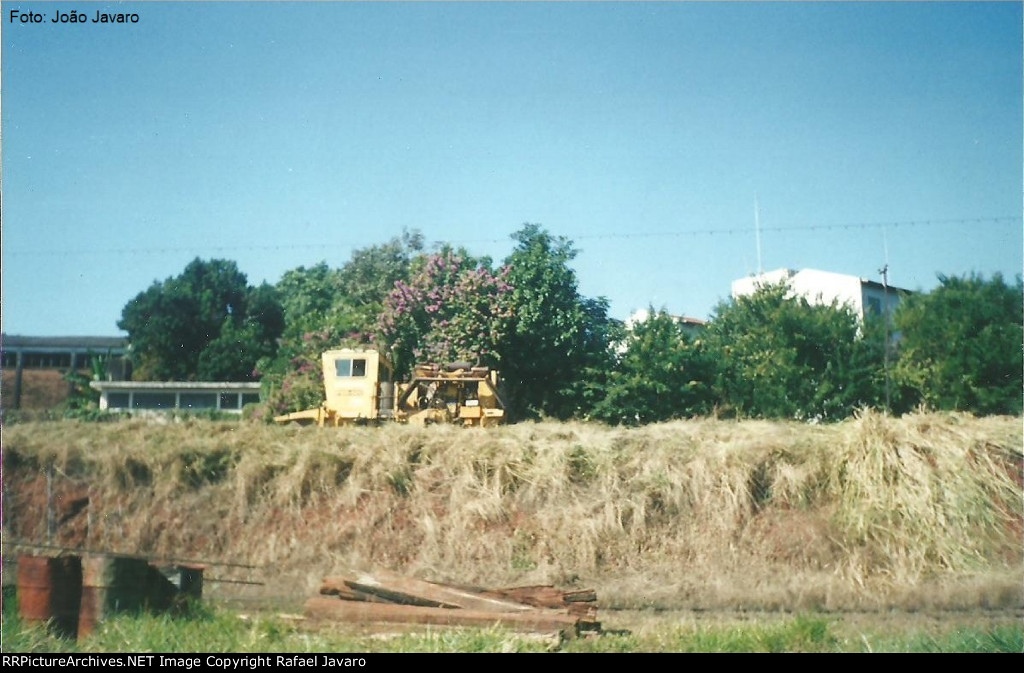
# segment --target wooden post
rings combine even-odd
[[[53,484],[55,467],[52,460],[47,464],[46,473],[46,518],[47,540],[48,544],[52,542],[56,529],[56,521],[54,505]]]
[[[19,350],[16,355],[16,370],[15,375],[14,398],[12,408],[16,409],[20,409],[21,398],[24,361],[24,353]]]
[[[77,372],[77,352],[72,350],[70,354],[69,378],[68,383],[68,394],[69,396],[74,394],[75,385],[71,379]]]

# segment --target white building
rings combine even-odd
[[[839,305],[847,305],[862,322],[866,315],[891,315],[902,298],[908,291],[859,277],[811,269],[796,271],[788,269],[780,269],[732,281],[732,298],[751,295],[760,287],[785,283],[790,287],[793,294],[805,298],[809,303],[828,305],[835,302]]]
[[[245,404],[259,403],[261,383],[255,382],[142,382],[120,381],[92,381],[89,385],[100,392],[99,409],[113,411],[168,411],[173,410],[194,411],[214,411],[240,414]]]
[[[697,336],[707,326],[707,322],[693,317],[670,315],[673,321],[682,326],[684,333],[691,337]],[[640,309],[633,312],[626,320],[624,324],[627,330],[631,331],[636,324],[645,322],[651,315],[650,309]]]

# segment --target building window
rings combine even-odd
[[[868,313],[872,315],[881,315],[882,309],[881,300],[876,297],[868,297],[867,300]]]
[[[241,403],[243,407],[250,404],[256,404],[260,402],[260,398],[259,394],[242,394],[242,399]]]
[[[24,353],[23,366],[27,368],[65,368],[70,367],[71,361],[71,357],[70,353],[45,352],[41,353]]]
[[[123,392],[112,392],[107,394],[107,406],[111,409],[128,409],[130,406],[129,393]]]
[[[217,404],[217,397],[215,393],[181,393],[180,398],[180,408],[185,409],[215,409]]]
[[[162,392],[138,392],[133,395],[132,406],[133,409],[173,409],[175,406],[175,394]]]

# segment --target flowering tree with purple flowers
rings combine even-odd
[[[512,313],[510,299],[512,288],[507,281],[508,268],[493,272],[487,266],[451,250],[445,251],[426,257],[409,282],[398,281],[386,299],[378,325],[379,334],[378,343],[392,355],[398,376],[405,376],[416,362],[444,363],[457,362],[495,366],[500,364],[501,345],[510,328]]]

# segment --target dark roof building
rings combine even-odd
[[[0,406],[9,409],[32,408],[46,408],[59,403],[66,398],[69,385],[61,379],[68,370],[96,370],[93,365],[102,363],[103,378],[110,380],[125,380],[130,378],[131,368],[126,356],[129,348],[127,337],[85,336],[27,336],[0,334],[0,351],[2,355],[2,391],[0,395]]]

